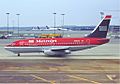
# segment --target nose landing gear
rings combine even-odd
[[[20,56],[20,53],[16,54],[19,56]]]

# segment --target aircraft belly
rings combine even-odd
[[[42,48],[40,47],[5,47],[5,49],[14,53],[26,53],[33,52],[31,53],[36,52],[42,52]]]

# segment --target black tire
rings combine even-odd
[[[20,56],[20,53],[18,53],[18,56]]]

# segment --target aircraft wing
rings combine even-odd
[[[66,54],[70,54],[72,52],[70,51],[68,46],[62,47],[64,46],[54,46],[49,49],[51,50],[45,50],[44,53],[46,55],[52,56],[50,55],[55,56],[55,55],[58,56],[64,56]]]
[[[51,51],[60,51],[65,50],[69,50],[69,47],[67,45],[66,47],[60,46],[55,47],[55,46],[51,48]]]

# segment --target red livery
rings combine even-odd
[[[111,17],[111,15],[109,15],[104,18],[106,19],[110,19]]]
[[[99,45],[101,45],[109,42],[109,39],[106,38],[108,30],[111,17],[111,15],[106,15],[108,16],[105,16],[102,20],[90,34],[85,37],[79,38],[38,38],[30,39],[18,40],[14,42],[13,42],[5,47],[5,49],[14,53],[18,54],[19,57],[20,55],[20,53],[28,53],[39,52],[43,52],[45,55],[54,56],[54,55],[61,56],[68,54],[69,54],[74,51],[82,50],[98,46]]]

